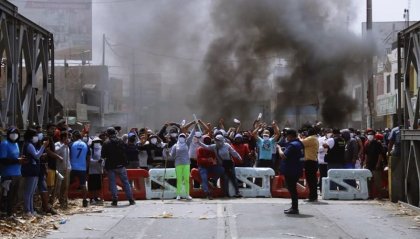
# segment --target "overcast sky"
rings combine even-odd
[[[403,21],[404,9],[408,8],[408,5],[410,1],[410,21],[420,21],[420,0],[373,0],[373,21]],[[361,23],[366,21],[366,0],[355,0],[361,2],[358,6],[358,18],[353,22],[352,28],[356,33],[361,33]]]
[[[420,21],[420,0],[373,0],[373,21],[404,21],[403,15],[404,13],[404,9],[408,8],[410,1],[410,21]],[[93,4],[93,42],[94,62],[99,64],[102,53],[101,45],[102,37],[102,32],[112,37],[113,33],[108,31],[106,26],[100,25],[104,18],[109,18],[109,16],[102,16],[101,11],[108,5],[100,4]],[[350,19],[350,27],[356,34],[361,34],[361,23],[366,21],[366,0],[353,0],[360,3],[355,5],[357,5],[357,16],[354,16],[355,19]],[[121,2],[121,6],[125,5]],[[115,7],[119,5],[118,3]]]

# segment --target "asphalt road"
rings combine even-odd
[[[310,204],[299,201],[301,214],[288,216],[282,211],[290,206],[290,199],[268,198],[248,198],[246,199],[207,200],[201,199],[195,199],[188,201],[167,200],[163,202],[158,200],[137,201],[136,206],[127,206],[129,202],[120,202],[118,207],[111,207],[109,203],[105,204],[103,212],[74,215],[68,218],[67,222],[59,227],[57,231],[51,233],[47,238],[178,238],[218,238],[318,238],[396,238],[400,239],[407,238],[411,239],[420,238],[420,216],[411,210],[406,210],[398,204],[376,201],[322,201]]]

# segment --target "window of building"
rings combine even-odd
[[[394,89],[396,89],[397,91],[399,82],[398,76],[398,73],[397,72],[394,76]]]
[[[391,87],[391,75],[389,75],[387,76],[386,85],[386,92],[389,93],[390,93]]]

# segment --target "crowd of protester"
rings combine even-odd
[[[201,120],[196,120],[186,124],[166,123],[158,132],[145,128],[140,129],[132,128],[124,135],[120,127],[110,127],[96,134],[89,133],[89,127],[85,127],[81,130],[73,130],[62,120],[55,125],[50,123],[46,128],[36,127],[25,130],[23,134],[15,127],[10,127],[2,137],[0,147],[0,164],[1,188],[0,204],[3,215],[11,216],[16,212],[19,190],[23,189],[23,209],[26,216],[30,217],[42,213],[56,213],[52,206],[57,203],[63,208],[67,208],[69,185],[76,180],[83,196],[82,206],[86,207],[90,204],[102,204],[101,192],[103,175],[108,176],[113,206],[118,206],[116,175],[120,178],[130,206],[135,204],[131,189],[131,183],[127,176],[127,169],[150,169],[156,167],[175,168],[176,176],[177,199],[191,200],[190,191],[190,171],[196,167],[201,177],[201,184],[194,182],[194,186],[201,187],[208,199],[212,200],[212,189],[217,187],[219,177],[226,196],[242,197],[238,187],[246,187],[237,181],[235,174],[235,167],[256,167],[271,168],[278,174],[283,174],[291,195],[292,207],[284,212],[290,214],[299,213],[296,186],[304,171],[310,192],[307,202],[316,202],[322,189],[321,179],[326,176],[329,169],[342,168],[346,169],[363,168],[369,169],[374,175],[372,181],[376,190],[381,191],[381,173],[387,165],[387,154],[399,158],[399,128],[380,130],[367,129],[362,131],[353,129],[338,129],[324,128],[321,124],[307,125],[298,130],[287,128],[281,130],[275,121],[268,124],[258,118],[250,129],[243,129],[240,121],[235,119],[232,127],[226,128],[223,120],[219,121],[216,127]],[[37,210],[34,206],[34,198],[39,195],[42,207]],[[233,184],[235,192],[229,193],[229,183]],[[357,187],[356,181],[347,180],[348,184]],[[261,185],[261,181],[255,179],[255,184]],[[341,186],[332,184],[334,189]]]

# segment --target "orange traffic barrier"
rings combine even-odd
[[[68,194],[68,198],[71,199],[83,198],[83,194],[81,189],[78,187],[80,186],[79,179],[77,178],[75,178],[75,180],[71,182],[70,186],[69,184]],[[88,191],[87,198],[91,198],[93,197],[93,193],[89,192]],[[99,197],[103,198],[102,194],[101,196],[100,194]]]
[[[388,187],[388,171],[382,171],[381,178],[381,187],[379,193],[378,191],[375,187],[375,177],[372,178],[371,180],[372,180],[370,184],[369,195],[370,198],[387,198],[389,194]]]
[[[290,194],[285,184],[285,179],[284,175],[278,175],[280,176],[275,176],[272,182],[272,186],[271,191],[272,197],[286,198],[290,198]],[[309,189],[306,184],[306,183],[305,177],[303,173],[303,177],[299,179],[298,183],[297,184],[297,188],[298,198],[303,199],[304,199],[308,198],[309,194]]]
[[[190,177],[190,195],[194,198],[202,198],[206,197],[205,193],[204,192],[201,188],[194,188],[194,181],[197,182],[201,183],[201,177],[198,169],[194,168],[191,172]],[[214,188],[210,183],[208,185],[213,197],[223,197],[224,193],[222,188],[218,188],[215,184]],[[211,178],[215,176],[214,174],[210,173],[209,173],[207,178]]]
[[[148,171],[143,169],[127,169],[127,173],[128,179],[130,183],[133,196],[134,200],[146,200],[145,178],[149,177]],[[109,189],[109,181],[107,177],[103,177],[103,182],[102,189],[103,199],[107,201],[112,201],[112,195]],[[123,185],[119,178],[120,177],[116,177],[117,188],[121,188],[121,190],[118,190],[118,200],[127,200],[125,193],[123,190]]]

